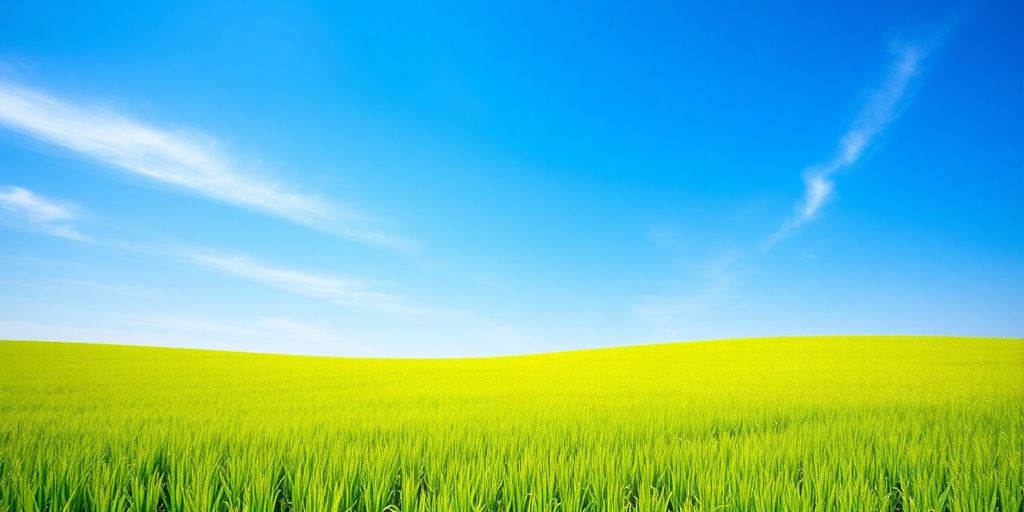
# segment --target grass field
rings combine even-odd
[[[883,337],[742,340],[661,345],[516,357],[450,360],[406,360],[323,358],[61,343],[0,342],[0,511],[69,510],[209,511],[558,510],[879,510],[1024,511],[1024,340]]]

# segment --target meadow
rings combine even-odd
[[[67,343],[0,342],[0,511],[588,511],[755,511],[759,510],[1024,511],[1024,340],[910,337],[824,337],[739,340],[670,344],[511,357],[437,360],[325,358]]]

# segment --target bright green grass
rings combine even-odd
[[[905,510],[1024,510],[1024,340],[881,337],[768,339],[675,344],[518,357],[451,360],[384,360],[299,357],[100,345],[0,342],[0,510],[332,511],[433,510]]]

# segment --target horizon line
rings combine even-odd
[[[576,348],[548,351],[471,356],[370,356],[275,352],[252,350],[235,350],[231,349],[144,344],[46,339],[8,339],[0,337],[0,343],[21,343],[75,345],[107,347],[120,347],[138,349],[174,350],[208,352],[245,355],[292,357],[346,360],[383,361],[451,361],[517,358],[560,355],[584,352],[624,350],[674,345],[720,343],[751,341],[856,338],[925,338],[959,340],[992,340],[1016,342],[1024,342],[1024,337],[939,334],[818,334],[814,335],[771,335],[740,337],[706,338],[650,342],[631,344]]]

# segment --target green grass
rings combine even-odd
[[[587,510],[879,510],[1024,511],[1024,340],[903,337],[828,337],[687,343],[515,357],[450,360],[403,360],[323,358],[81,344],[0,342],[0,510],[178,511]]]

